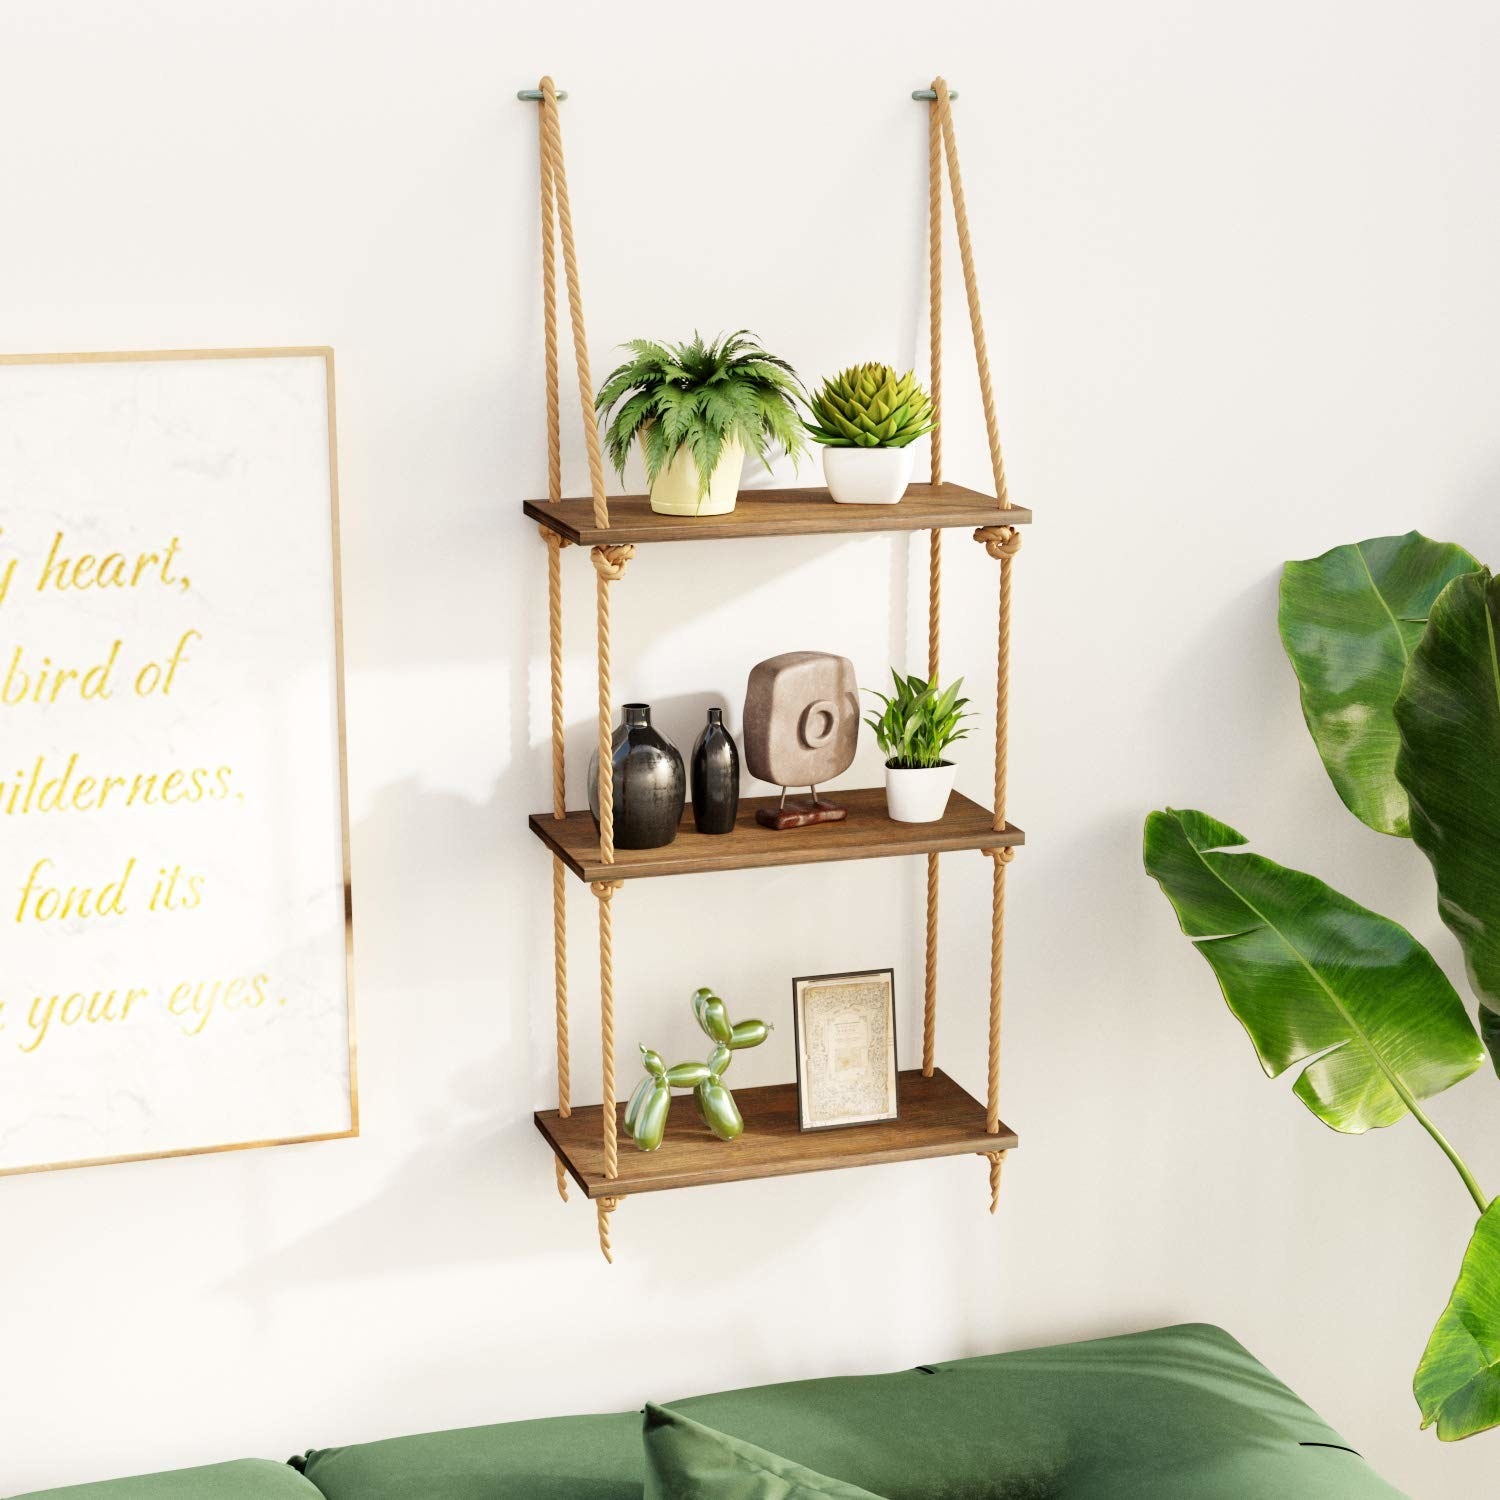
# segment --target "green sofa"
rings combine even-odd
[[[670,1401],[671,1410],[888,1500],[1372,1500],[1402,1500],[1334,1431],[1224,1331],[1205,1325],[1183,1325],[1133,1335],[929,1365],[896,1374],[803,1381]],[[310,1451],[287,1466],[257,1460],[45,1492],[12,1500],[641,1500],[644,1487],[640,1412],[518,1422]]]

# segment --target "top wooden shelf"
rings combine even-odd
[[[524,502],[525,515],[573,543],[586,546],[750,537],[864,533],[1025,524],[1033,519],[1030,509],[998,506],[994,498],[947,482],[937,485],[912,483],[902,501],[893,505],[851,505],[835,503],[824,488],[741,490],[734,511],[714,517],[680,517],[653,513],[647,495],[611,496],[608,501],[611,525],[601,529],[594,524],[592,500],[588,497]]]

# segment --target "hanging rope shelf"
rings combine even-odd
[[[999,1116],[1006,873],[1024,834],[1005,819],[1012,569],[1030,511],[1010,506],[951,107],[957,96],[940,77],[911,97],[928,104],[929,192],[930,394],[933,412],[930,483],[913,485],[898,507],[839,507],[821,490],[762,490],[744,494],[728,516],[683,519],[651,512],[646,497],[607,497],[557,104],[567,97],[547,78],[517,98],[539,104],[548,499],[524,503],[547,548],[553,807],[529,821],[552,855],[558,1106],[534,1117],[554,1153],[557,1190],[566,1201],[570,1177],[595,1204],[600,1250],[612,1262],[611,1217],[626,1196],[676,1187],[973,1152],[988,1162],[990,1212],[997,1208],[1002,1164],[1017,1140]],[[741,802],[741,828],[715,838],[685,832],[663,849],[616,851],[613,838],[611,598],[639,544],[660,541],[874,531],[929,531],[928,673],[935,680],[939,672],[942,532],[964,526],[999,565],[994,794],[990,811],[955,793],[941,822],[903,825],[877,815],[880,792],[844,792],[848,822],[801,830],[752,834],[757,798]],[[635,877],[814,862],[925,853],[927,877],[922,1069],[901,1074],[901,1118],[837,1131],[799,1132],[793,1085],[735,1091],[748,1129],[732,1146],[692,1134],[621,1163],[615,1070],[613,922],[616,895]],[[992,875],[986,1102],[982,1105],[936,1068],[940,855],[976,849],[991,859]],[[992,469],[992,497],[943,482],[942,404],[943,182],[945,164],[956,226]],[[594,572],[597,640],[598,832],[589,814],[566,809],[561,552],[570,545],[588,545]],[[571,1099],[566,921],[568,874],[586,880],[598,906],[602,1104],[574,1111]],[[562,497],[557,285],[560,244],[590,480],[588,498]]]

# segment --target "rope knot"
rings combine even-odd
[[[973,534],[973,539],[983,544],[989,556],[997,560],[1013,558],[1019,552],[1022,542],[1022,535],[1018,528],[1008,526],[978,527]]]
[[[1002,1168],[1007,1153],[1003,1151],[985,1153],[989,1164],[990,1214],[997,1212]]]
[[[999,864],[1008,865],[1016,857],[1016,850],[1014,846],[1007,845],[988,849],[983,851]]]
[[[624,882],[618,881],[601,880],[592,882],[590,887],[593,894],[599,899],[606,902],[611,901],[614,893],[622,888]]]
[[[635,549],[631,543],[618,545],[598,545],[591,548],[591,559],[594,567],[600,578],[608,582],[618,581],[623,575],[625,566],[633,557]]]
[[[608,1263],[613,1264],[609,1217],[619,1206],[619,1200],[612,1197],[603,1197],[596,1200],[597,1222],[598,1235],[601,1252]]]
[[[547,526],[539,523],[538,530],[541,537],[549,547],[560,550],[572,544],[571,540],[561,535]]]

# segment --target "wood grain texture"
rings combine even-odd
[[[852,1167],[1012,1149],[1018,1144],[1016,1135],[1003,1123],[995,1136],[985,1132],[985,1107],[938,1069],[929,1079],[914,1069],[898,1074],[899,1119],[837,1129],[803,1132],[798,1129],[796,1087],[793,1083],[733,1091],[745,1122],[745,1133],[735,1142],[720,1141],[699,1121],[690,1092],[675,1096],[664,1144],[654,1153],[638,1152],[623,1134],[624,1103],[617,1107],[621,1122],[619,1176],[605,1180],[600,1107],[577,1108],[565,1119],[555,1109],[535,1113],[535,1124],[577,1184],[590,1199]]]
[[[740,491],[735,510],[723,516],[683,517],[653,513],[646,495],[609,497],[610,526],[601,529],[595,525],[591,497],[566,498],[554,503],[543,500],[524,501],[524,514],[573,543],[586,546],[746,537],[913,531],[941,528],[1029,524],[1033,514],[1026,508],[999,506],[993,498],[958,485],[913,483],[902,501],[894,505],[846,505],[833,502],[826,488],[795,488]]]
[[[893,822],[887,815],[885,788],[848,789],[831,788],[825,796],[849,809],[844,821],[783,830],[765,829],[755,821],[759,808],[776,806],[780,796],[741,799],[735,831],[724,835],[701,835],[694,829],[690,804],[685,810],[677,838],[669,845],[647,850],[616,849],[614,864],[603,863],[593,820],[587,811],[570,812],[560,821],[547,812],[532,814],[528,821],[533,832],[581,878],[590,882],[603,879],[624,880],[659,876],[993,848],[1025,843],[1025,833],[1012,825],[998,833],[992,828],[990,812],[954,791],[943,820],[919,824]]]

